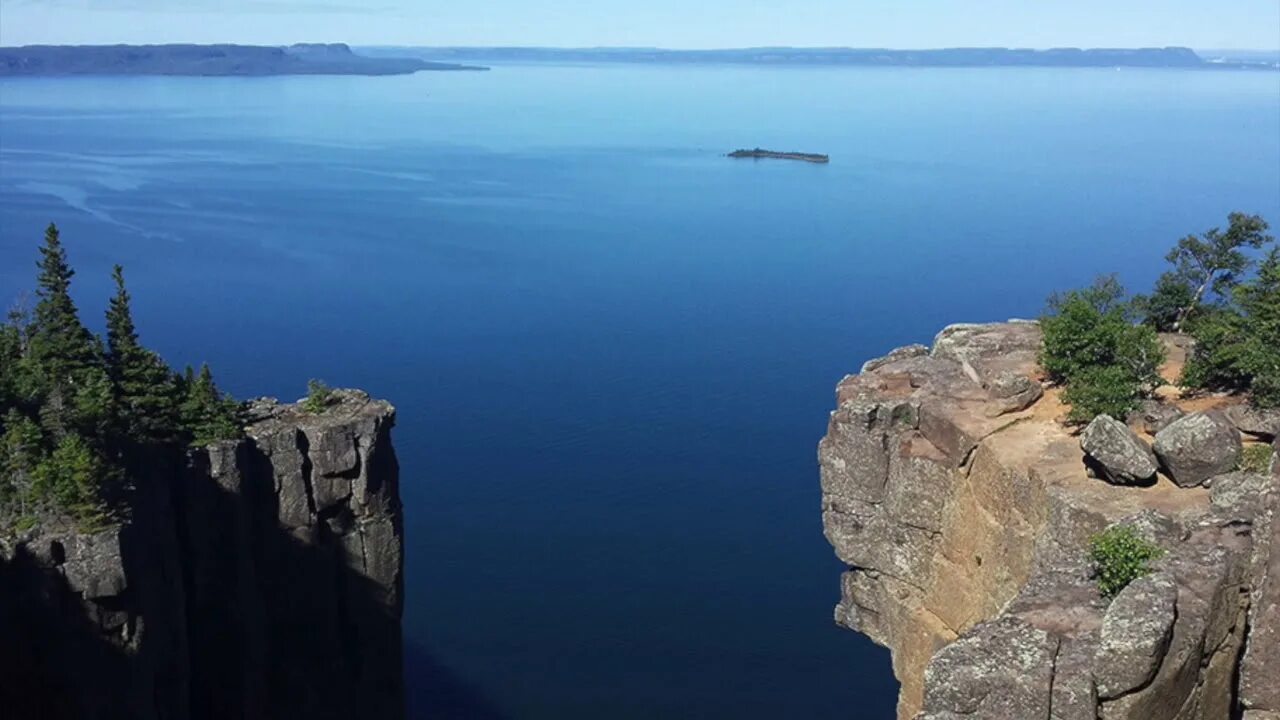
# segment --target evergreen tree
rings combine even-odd
[[[30,340],[30,354],[42,385],[39,390],[48,396],[40,416],[49,431],[60,437],[79,429],[94,430],[102,425],[110,411],[108,405],[110,397],[101,360],[101,348],[93,336],[81,323],[69,290],[74,272],[69,265],[56,226],[51,224],[46,231],[44,245],[40,250],[37,302]]]
[[[111,472],[84,439],[77,435],[68,435],[60,440],[51,454],[38,465],[35,471],[35,493],[47,497],[82,523],[86,525],[95,525],[106,519],[105,504],[101,489],[104,478],[110,476]]]
[[[13,503],[21,516],[26,516],[34,509],[35,501],[36,471],[42,459],[41,435],[38,425],[11,407],[3,418],[4,431],[0,438],[0,497]]]
[[[186,397],[181,406],[180,413],[185,430],[191,435],[191,445],[199,446],[223,440],[237,439],[242,434],[238,404],[218,390],[208,365],[204,363],[198,376],[193,377],[189,366],[186,372]]]
[[[113,270],[116,292],[106,313],[107,327],[106,367],[111,383],[117,431],[134,441],[146,444],[161,443],[173,438],[178,428],[179,392],[171,370],[158,356],[141,345],[131,313],[131,298],[125,286],[122,266],[116,265]]]

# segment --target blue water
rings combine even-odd
[[[895,692],[887,653],[831,623],[841,568],[821,536],[815,452],[839,377],[892,346],[926,340],[945,323],[1034,315],[1048,292],[1115,270],[1136,287],[1154,279],[1165,250],[1182,235],[1218,224],[1235,208],[1280,219],[1280,74],[1034,69],[963,70],[516,66],[490,72],[382,78],[81,79],[0,81],[0,299],[31,287],[35,247],[48,220],[59,222],[78,272],[75,291],[85,316],[101,317],[111,262],[125,264],[144,338],[175,365],[207,361],[235,394],[298,397],[310,376],[394,400],[406,511],[408,679],[416,718],[892,718]],[[752,145],[832,154],[832,165],[725,160],[721,152]]]

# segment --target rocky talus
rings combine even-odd
[[[301,718],[402,718],[401,630],[403,545],[397,462],[391,442],[394,408],[356,391],[337,391],[335,402],[320,415],[268,400],[253,402],[247,438],[171,457],[159,456],[140,471],[130,519],[119,528],[89,534],[51,522],[0,542],[0,702],[5,717],[166,720]]]
[[[1280,720],[1280,559],[1279,540],[1280,466],[1267,475],[1230,471],[1192,456],[1239,457],[1241,436],[1250,444],[1275,441],[1274,426],[1232,406],[1232,398],[1169,401],[1117,424],[1101,423],[1082,440],[1097,455],[1086,462],[1081,439],[1058,421],[1065,413],[1055,390],[1042,387],[1036,358],[1041,336],[1036,323],[1014,322],[988,325],[957,325],[942,331],[931,348],[917,345],[895,351],[840,382],[827,436],[819,443],[824,533],[846,566],[835,621],[889,648],[901,689],[897,716],[902,720],[1225,720]],[[1128,524],[1164,549],[1151,574],[1133,583],[1111,601],[1100,596],[1088,557],[1089,537],[1116,523]],[[1198,438],[1222,435],[1218,423],[1210,429],[1201,416],[1231,428],[1231,443],[1207,453]]]

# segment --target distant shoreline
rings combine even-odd
[[[403,56],[372,57],[355,53],[346,44],[300,44],[284,47],[224,44],[220,45],[169,44],[165,45],[126,45],[80,46],[38,45],[0,48],[0,77],[131,76],[198,76],[202,77],[312,75],[348,75],[377,76],[410,74],[423,71],[483,71],[489,68]]]
[[[1159,68],[1217,70],[1280,70],[1280,55],[1273,57],[1264,52],[1244,52],[1234,57],[1217,52],[1205,56],[1187,47],[1116,49],[1056,48],[1052,49],[994,48],[954,48],[911,50],[864,48],[797,48],[789,47],[695,50],[674,50],[657,48],[447,47],[371,46],[360,50],[371,57],[411,57],[434,61],[465,62],[581,62],[628,64],[734,64],[772,66],[974,68],[997,67]]]

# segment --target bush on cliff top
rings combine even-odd
[[[1131,526],[1117,525],[1109,528],[1090,539],[1090,557],[1101,594],[1106,598],[1113,598],[1132,582],[1152,572],[1150,563],[1163,555],[1163,549],[1143,538]]]
[[[238,405],[218,391],[206,367],[199,377],[176,375],[157,355],[140,344],[121,267],[114,268],[115,294],[106,313],[106,338],[95,336],[84,327],[69,290],[74,274],[56,226],[50,224],[40,249],[35,306],[29,309],[20,301],[0,325],[0,529],[30,527],[34,517],[51,513],[66,516],[88,529],[103,526],[121,509],[129,490],[129,469],[141,466],[154,448],[176,448],[240,435]]]
[[[1101,413],[1122,418],[1135,409],[1162,381],[1157,372],[1166,355],[1153,329],[1134,323],[1124,290],[1113,276],[1101,278],[1090,287],[1050,297],[1048,313],[1041,319],[1044,339],[1040,360],[1050,380],[1065,387],[1063,399],[1071,405],[1070,421],[1087,424]]]

